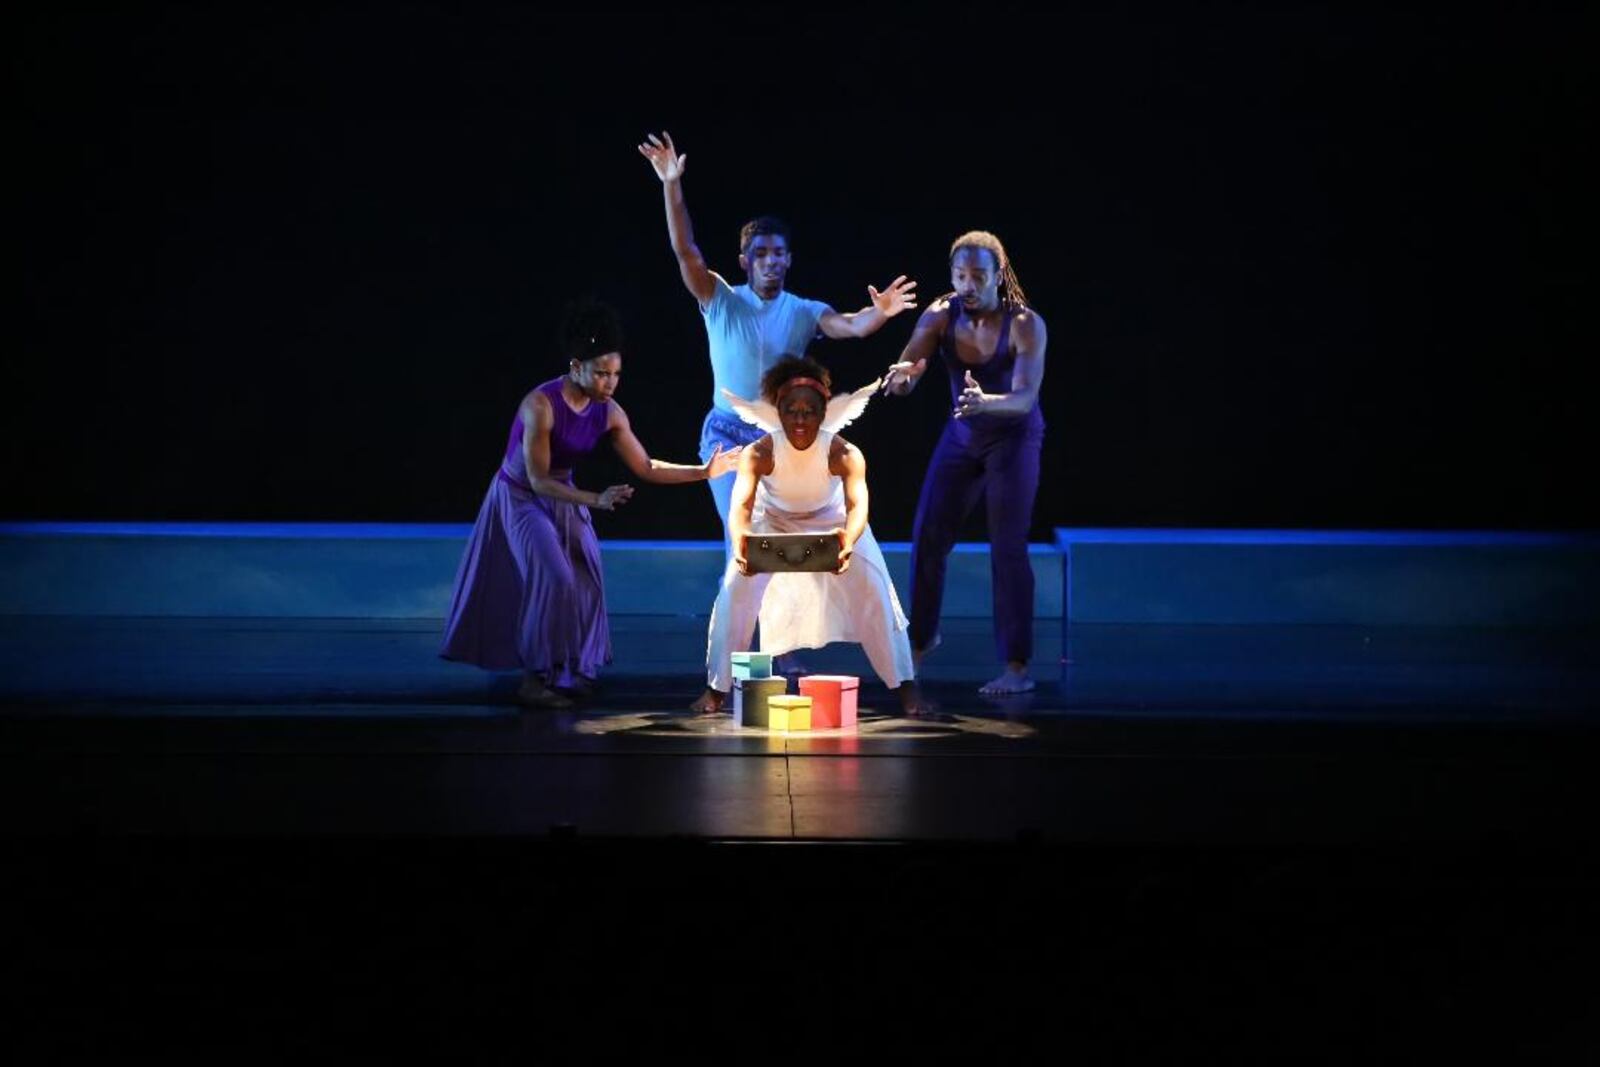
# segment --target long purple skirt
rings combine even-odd
[[[493,670],[520,669],[543,676],[548,685],[573,685],[579,675],[592,680],[612,656],[599,549],[588,507],[541,497],[496,475],[486,495],[459,567],[440,653],[441,657]]]

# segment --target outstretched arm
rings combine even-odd
[[[876,331],[890,319],[904,310],[916,307],[915,294],[916,283],[900,275],[882,292],[868,285],[869,305],[857,312],[841,313],[830,309],[819,318],[818,325],[824,335],[832,339],[862,338]]]
[[[651,163],[662,185],[670,241],[685,285],[703,307],[710,301],[715,292],[715,280],[695,242],[681,184],[687,157],[678,154],[669,135],[664,130],[659,139],[655,134],[648,135],[646,142],[639,145],[638,149]]]
[[[864,532],[868,522],[868,492],[866,478],[866,462],[860,450],[841,438],[835,437],[830,455],[830,472],[842,478],[846,509],[845,524],[841,534],[840,564],[835,573],[841,574],[848,570],[855,545]]]
[[[893,395],[903,396],[911,391],[926,371],[928,362],[936,351],[946,317],[947,301],[941,298],[921,315],[910,340],[902,353],[899,361],[891,366],[886,376],[885,390]]]
[[[953,414],[958,418],[975,414],[994,414],[1018,417],[1027,415],[1036,404],[1044,372],[1044,360],[1047,337],[1044,321],[1035,311],[1025,309],[1017,314],[1012,323],[1012,339],[1016,356],[1010,392],[1003,394],[985,394],[968,371],[965,388]]]
[[[631,423],[619,404],[612,400],[608,418],[608,431],[612,436],[614,446],[623,463],[641,480],[659,484],[680,484],[718,477],[735,469],[742,448],[736,448],[723,453],[719,445],[710,460],[703,464],[695,465],[678,464],[651,458],[631,429]]]
[[[728,528],[734,560],[741,574],[749,575],[745,541],[749,536],[757,485],[761,476],[771,474],[773,469],[772,442],[769,434],[743,450],[738,462],[736,479],[732,490],[728,522]]]
[[[548,398],[534,391],[525,399],[522,408],[524,426],[523,443],[524,459],[529,482],[535,494],[608,511],[627,501],[634,491],[629,485],[612,486],[599,493],[583,490],[550,476],[550,435],[554,417]]]

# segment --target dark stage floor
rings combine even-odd
[[[592,705],[577,711],[520,711],[511,700],[516,680],[435,659],[433,624],[333,620],[11,619],[4,623],[3,824],[8,833],[541,835],[549,831],[640,837],[1006,841],[1022,836],[1117,844],[1572,840],[1590,833],[1599,677],[1592,633],[1299,627],[1079,628],[1071,636],[1067,666],[1046,660],[1035,693],[996,701],[977,696],[973,684],[993,669],[981,623],[952,624],[925,681],[945,715],[935,723],[905,721],[852,646],[807,653],[808,666],[865,674],[863,725],[854,734],[772,735],[684,711],[699,682],[685,670],[703,641],[700,619],[619,618],[615,666]],[[1058,627],[1040,634],[1052,654],[1063,645]]]
[[[515,681],[435,660],[432,622],[17,618],[1,621],[0,818],[12,858],[10,964],[45,997],[58,1051],[201,1049],[223,1055],[252,1040],[282,1053],[320,1049],[328,1032],[360,1045],[363,1023],[326,1007],[376,987],[418,1009],[383,1032],[436,1052],[525,1016],[555,1035],[565,1014],[595,1007],[636,1021],[585,1040],[639,1050],[698,1016],[751,1021],[789,995],[904,1045],[993,1056],[1040,1030],[1154,1051],[1165,1062],[1211,1062],[1246,1047],[1296,1062],[1347,1062],[1346,1053],[1469,1047],[1502,1051],[1522,1062],[1565,1062],[1593,1045],[1594,983],[1557,977],[1592,968],[1600,890],[1594,859],[1600,677],[1594,633],[1316,627],[1080,628],[1069,636],[1045,627],[1040,689],[1026,697],[988,702],[973,691],[991,665],[986,624],[953,622],[926,681],[945,716],[933,724],[897,719],[890,694],[868,678],[856,735],[772,736],[680,710],[696,692],[703,619],[618,618],[615,665],[593,705],[576,712],[523,712],[510,702]],[[77,997],[207,1003],[231,982],[254,992],[209,1016],[245,1030],[71,1023]],[[869,674],[857,650],[833,648],[805,656],[811,668]],[[951,1002],[968,1005],[960,1023],[935,1024]],[[266,1026],[260,1013],[316,1022]]]

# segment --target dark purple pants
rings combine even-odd
[[[913,649],[925,649],[937,634],[949,554],[963,523],[981,497],[985,500],[990,547],[996,649],[1000,660],[1027,662],[1031,659],[1034,579],[1028,555],[1028,534],[1038,485],[1044,422],[1037,408],[1026,418],[1002,421],[997,415],[983,418],[984,426],[953,419],[947,423],[929,464],[915,515],[912,554],[912,586],[909,636]]]

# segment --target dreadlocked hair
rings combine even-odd
[[[961,235],[952,243],[949,254],[952,261],[958,249],[967,248],[987,250],[994,257],[1000,276],[1000,289],[1002,300],[1016,307],[1027,307],[1027,300],[1008,256],[999,238],[988,231],[974,230]]]
[[[609,305],[596,299],[583,299],[569,304],[565,311],[558,336],[559,349],[564,358],[581,362],[606,354],[620,352],[623,346],[623,334],[619,314]]]
[[[816,379],[831,391],[831,375],[820,363],[809,357],[789,355],[777,361],[762,377],[760,387],[761,397],[771,403],[776,404],[778,391],[787,382],[795,378],[807,377]]]

